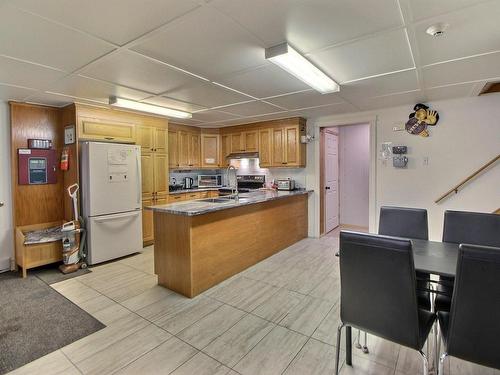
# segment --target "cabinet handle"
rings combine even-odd
[[[152,149],[151,147],[151,151],[154,151],[153,147]]]
[[[104,137],[104,139],[109,140],[113,140],[116,138],[112,137]]]
[[[287,164],[287,162],[282,162],[282,164]]]

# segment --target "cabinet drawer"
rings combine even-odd
[[[104,140],[118,142],[122,142],[135,143],[135,127],[131,124],[112,124],[88,121],[84,121],[80,128],[79,135],[80,139],[95,140]]]
[[[185,195],[187,195],[182,193],[180,194],[173,194],[169,195],[168,200],[169,203],[182,201],[185,200]]]
[[[186,200],[192,200],[200,198],[200,194],[202,194],[197,192],[195,193],[186,193]]]

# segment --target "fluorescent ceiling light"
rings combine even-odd
[[[276,46],[265,49],[265,58],[277,65],[316,90],[324,94],[341,91],[339,84],[329,77],[289,45],[285,42]]]
[[[109,97],[109,104],[113,106],[135,110],[143,112],[152,113],[168,117],[172,117],[185,119],[192,118],[192,114],[188,112],[177,110],[159,106],[149,104],[126,99],[114,97]]]

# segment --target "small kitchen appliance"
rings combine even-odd
[[[278,191],[279,190],[288,191],[295,190],[295,180],[289,178],[287,179],[277,179],[276,181]]]
[[[222,175],[198,175],[198,188],[203,188],[222,187],[223,183],[222,182]]]
[[[183,180],[183,184],[185,189],[190,189],[192,188],[194,183],[194,179],[190,177],[185,177]]]

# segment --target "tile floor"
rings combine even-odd
[[[334,374],[335,335],[339,320],[339,275],[338,260],[334,255],[338,245],[338,231],[319,239],[306,239],[222,283],[193,299],[189,299],[156,285],[156,277],[153,272],[153,248],[147,248],[140,254],[93,268],[93,273],[52,285],[56,290],[104,323],[106,328],[16,370],[13,374],[194,374],[198,375],[229,374],[256,375],[277,374]],[[409,375],[422,373],[421,360],[416,352],[369,335],[369,355],[353,348],[353,367],[344,365],[344,351],[341,352],[342,374],[376,374]],[[496,371],[451,358],[446,365],[446,374],[500,374]]]

